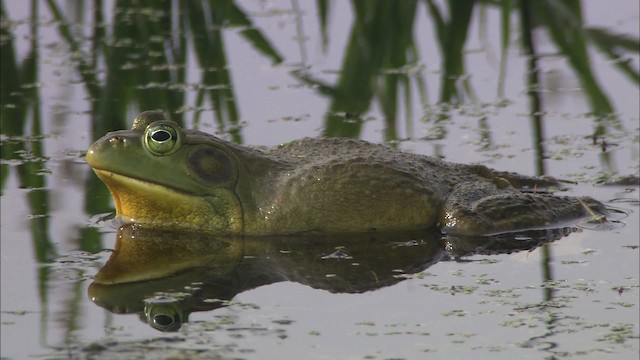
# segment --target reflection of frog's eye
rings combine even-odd
[[[182,323],[179,314],[156,314],[151,317],[151,321],[150,325],[156,329],[163,331],[175,331],[180,328]]]
[[[157,155],[164,155],[169,154],[176,150],[179,146],[179,137],[178,133],[174,127],[168,124],[162,124],[154,125],[152,124],[147,128],[145,138],[145,145],[151,152]]]
[[[174,332],[181,328],[182,323],[187,321],[186,316],[184,319],[180,305],[173,300],[160,297],[161,298],[154,298],[145,300],[144,315],[148,324],[155,329],[165,332]]]

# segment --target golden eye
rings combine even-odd
[[[148,126],[145,135],[144,143],[148,150],[157,155],[166,155],[171,153],[178,149],[180,144],[179,132],[171,124],[165,123],[159,124],[155,123]]]

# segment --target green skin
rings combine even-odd
[[[560,222],[596,214],[606,214],[606,208],[590,197],[571,197],[524,191],[558,184],[553,179],[528,177],[492,170],[484,166],[448,163],[431,157],[403,152],[385,146],[352,139],[335,138],[298,140],[270,150],[258,150],[229,143],[206,133],[182,129],[175,123],[164,119],[160,112],[142,112],[135,120],[131,130],[111,132],[94,143],[87,152],[87,162],[109,187],[116,200],[116,210],[122,218],[157,227],[197,230],[223,235],[271,235],[359,233],[374,231],[396,231],[437,228],[445,233],[461,236],[476,236],[547,227]]]

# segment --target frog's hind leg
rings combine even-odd
[[[528,229],[548,227],[563,221],[580,218],[593,214],[606,214],[606,210],[603,204],[589,197],[573,197],[536,193],[522,193],[512,188],[500,189],[492,183],[486,182],[467,182],[456,186],[447,200],[439,217],[439,224],[443,232],[461,236],[472,236],[487,235]]]

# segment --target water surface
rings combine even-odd
[[[638,53],[638,2],[572,2],[569,10],[550,0],[522,4],[477,2],[472,8],[435,1],[343,2],[254,1],[170,2],[132,8],[106,0],[98,13],[89,2],[77,8],[65,2],[2,2],[2,55],[1,340],[2,358],[112,358],[157,357],[276,359],[281,358],[343,359],[500,358],[636,358],[639,350],[638,257],[638,187],[593,185],[620,175],[637,175],[639,166]],[[111,130],[129,127],[133,115],[146,109],[162,109],[179,122],[245,145],[271,146],[305,136],[351,136],[457,162],[474,163],[530,175],[549,175],[577,182],[566,193],[592,196],[623,212],[605,227],[583,224],[580,230],[546,245],[509,254],[475,254],[460,258],[433,255],[429,246],[411,244],[425,255],[413,272],[387,268],[389,283],[376,287],[337,291],[331,287],[339,277],[328,271],[315,282],[292,277],[291,270],[304,256],[275,257],[289,280],[243,289],[215,309],[193,312],[177,333],[161,333],[133,314],[110,311],[91,301],[90,285],[116,246],[116,224],[109,194],[84,161],[83,154],[92,141]],[[342,264],[356,250],[345,248],[317,250],[315,260]],[[276,251],[291,251],[282,244]]]

